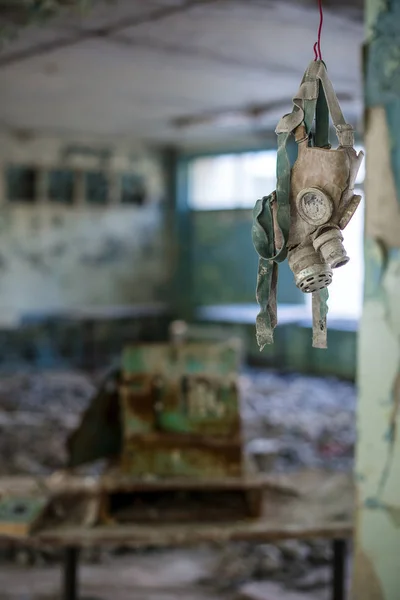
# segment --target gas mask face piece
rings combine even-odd
[[[346,227],[359,204],[361,197],[354,194],[354,183],[363,157],[362,153],[357,154],[353,147],[340,147],[336,150],[314,147],[309,147],[304,126],[299,126],[296,136],[303,136],[298,145],[298,157],[291,172],[290,209],[291,221],[287,245],[289,265],[294,275],[295,283],[300,290],[306,293],[316,292],[331,284],[333,276],[333,269],[343,266],[349,261],[343,242],[342,230]]]
[[[314,60],[307,69],[294,102],[293,112],[284,116],[278,124],[277,185],[276,191],[258,201],[255,206],[252,232],[253,242],[259,257],[259,267],[257,285],[257,299],[261,309],[256,322],[257,337],[260,348],[273,341],[273,330],[277,322],[276,313],[276,290],[278,263],[286,259],[293,273],[296,286],[304,293],[311,293],[313,297],[313,346],[322,348],[326,346],[327,287],[332,283],[334,270],[345,265],[349,260],[343,242],[342,230],[346,227],[359,205],[361,197],[354,194],[354,184],[364,154],[354,151],[354,137],[352,127],[345,122],[323,62]],[[328,137],[330,112],[339,141],[338,149],[331,149]],[[297,159],[291,164],[287,150],[287,142],[292,135],[297,143]],[[315,115],[315,134],[310,135]]]

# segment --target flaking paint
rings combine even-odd
[[[27,165],[45,169],[58,168],[85,169],[139,173],[144,179],[149,193],[148,204],[143,206],[111,205],[101,207],[78,202],[73,206],[63,206],[44,198],[33,204],[9,203],[2,187],[0,193],[0,321],[12,321],[30,312],[62,311],[84,307],[152,303],[164,300],[169,277],[165,230],[165,215],[163,201],[165,197],[165,174],[160,154],[150,149],[112,140],[64,140],[31,136],[23,140],[12,137],[0,136],[0,170],[11,164]]]
[[[358,344],[358,382],[359,390],[357,458],[356,462],[357,500],[356,543],[352,596],[354,600],[398,600],[400,585],[400,439],[399,431],[400,405],[400,213],[398,201],[400,193],[396,162],[400,147],[399,129],[393,126],[393,111],[400,100],[400,77],[391,77],[390,88],[382,84],[389,74],[400,70],[400,56],[389,42],[390,32],[385,33],[381,26],[383,22],[392,21],[392,30],[400,30],[400,1],[384,2],[380,0],[367,0],[367,13],[368,43],[366,55],[366,123],[365,142],[367,157],[365,188],[366,194],[365,292]]]

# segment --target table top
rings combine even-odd
[[[353,530],[353,510],[354,488],[351,474],[341,473],[329,473],[322,471],[305,471],[286,475],[270,476],[264,493],[263,514],[260,519],[248,519],[230,522],[207,523],[207,514],[203,522],[146,524],[115,524],[96,526],[88,526],[73,524],[62,524],[51,528],[44,526],[28,536],[19,537],[18,541],[32,545],[75,546],[80,547],[126,545],[136,547],[154,546],[159,547],[182,546],[208,542],[215,543],[224,543],[228,541],[250,541],[263,543],[285,539],[299,539],[322,538],[337,539],[351,537]],[[22,478],[17,479],[10,478],[0,480],[0,490],[27,489],[28,482]],[[0,534],[0,540],[11,539],[5,534]]]

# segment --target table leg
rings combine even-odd
[[[347,547],[347,542],[343,539],[333,540],[332,579],[332,600],[345,600],[346,594],[346,569]]]
[[[79,549],[75,547],[66,547],[64,551],[63,568],[63,585],[62,596],[63,600],[78,600],[78,579],[77,575],[79,556]]]

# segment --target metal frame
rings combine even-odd
[[[78,578],[79,548],[75,547],[67,547],[64,549],[63,562],[63,581],[62,596],[63,600],[78,600],[78,587],[79,589]]]
[[[332,600],[345,600],[347,594],[346,575],[346,562],[348,551],[348,547],[347,540],[343,539],[334,539],[332,543]]]

